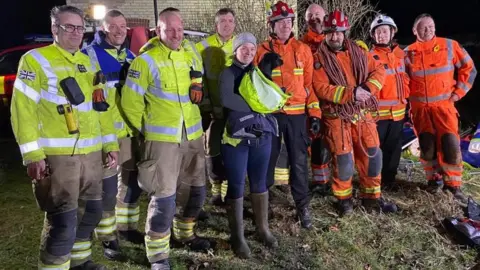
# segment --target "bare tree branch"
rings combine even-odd
[[[214,32],[214,15],[218,9],[228,7],[234,10],[236,14],[236,33],[245,32],[250,32],[255,35],[258,40],[261,41],[267,38],[269,33],[269,27],[267,23],[267,18],[265,6],[267,0],[204,0],[203,11],[199,12],[204,15],[197,19],[186,22],[187,27],[198,29],[205,31]],[[296,0],[287,0],[286,2],[293,7],[295,11],[296,8]],[[274,5],[276,1],[271,1]]]

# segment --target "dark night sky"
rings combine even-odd
[[[480,0],[457,0],[458,4],[442,5],[443,1],[425,0],[370,0],[374,3],[377,3],[377,9],[394,18],[399,28],[398,38],[400,43],[406,44],[413,41],[413,37],[411,29],[414,18],[421,13],[427,12],[433,15],[436,20],[438,36],[457,38],[456,34],[463,36],[469,33],[477,33],[480,25],[478,11],[480,11]],[[9,47],[17,44],[22,41],[23,35],[27,33],[49,33],[49,24],[48,13],[52,6],[65,3],[65,0],[2,0],[2,7],[0,10],[0,49]]]
[[[407,44],[414,41],[412,30],[413,21],[420,13],[428,13],[432,15],[435,20],[437,36],[441,36],[461,39],[467,35],[478,33],[480,24],[479,22],[480,0],[460,0],[448,2],[444,4],[447,1],[421,0],[372,0],[372,3],[377,3],[377,9],[390,16],[395,20],[399,30],[397,37],[401,43]],[[462,3],[460,4],[452,4],[454,3]]]

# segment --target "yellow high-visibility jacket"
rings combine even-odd
[[[196,59],[193,52],[185,50],[182,44],[178,50],[173,51],[160,42],[158,46],[153,47],[136,58],[132,63],[129,70],[126,82],[122,90],[121,105],[129,121],[133,126],[144,134],[146,140],[153,141],[180,143],[182,139],[182,133],[184,129],[188,140],[194,140],[200,138],[203,133],[199,108],[190,101],[189,90],[191,84],[190,69],[197,70],[201,64]]]
[[[86,154],[101,150],[103,145],[104,152],[118,151],[119,148],[111,114],[97,112],[93,108],[92,100],[94,75],[88,57],[79,51],[72,54],[61,48],[56,43],[48,46],[32,50],[23,55],[20,61],[17,77],[14,86],[11,109],[11,120],[14,133],[22,154],[25,164],[42,160],[48,155]],[[57,106],[69,104],[59,82],[68,77],[73,77],[80,87],[85,97],[85,101],[77,106],[72,106],[75,121],[80,131],[76,134],[69,134],[65,117],[58,112]]]
[[[214,34],[201,41],[196,44],[197,51],[201,55],[204,66],[205,74],[204,91],[206,97],[201,105],[202,111],[213,111],[216,118],[223,118],[223,111],[220,100],[220,95],[218,87],[218,81],[220,73],[227,67],[231,65],[233,61],[233,43],[234,37],[225,42],[223,42],[218,34]]]

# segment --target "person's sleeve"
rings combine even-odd
[[[409,98],[410,94],[410,78],[407,72],[406,73],[405,63],[404,66],[404,70],[405,70],[402,74],[402,81],[404,90],[405,98]]]
[[[334,103],[339,104],[343,104],[354,101],[353,92],[354,89],[355,88],[341,85],[336,85],[330,84],[329,79],[323,67],[313,71],[313,81],[312,86],[315,93],[319,99],[328,101]]]
[[[148,65],[141,56],[134,59],[129,69],[127,78],[125,84],[122,89],[121,104],[122,109],[130,124],[136,129],[141,132],[142,130],[142,121],[145,109],[145,97],[151,78]]]
[[[321,118],[321,113],[319,105],[319,101],[316,95],[313,90],[312,84],[313,76],[313,57],[310,49],[307,45],[303,45],[304,51],[306,58],[304,69],[304,87],[307,93],[307,97],[306,106],[309,117],[314,117]]]
[[[239,95],[235,93],[234,88],[234,76],[229,69],[225,69],[219,76],[219,86],[221,102],[223,107],[234,111],[243,112],[250,112],[252,111],[244,99]],[[248,74],[243,75],[248,77]]]
[[[37,108],[41,97],[40,92],[42,87],[41,82],[45,75],[39,64],[35,61],[33,57],[27,53],[20,59],[17,75],[14,84],[10,110],[11,110],[11,121],[13,132],[20,149],[23,159],[25,165],[30,163],[39,161],[46,158],[44,151],[38,141],[40,136],[39,129],[39,123],[37,113]]]
[[[461,98],[465,96],[472,87],[477,74],[477,71],[475,67],[474,63],[472,59],[466,50],[459,45],[457,41],[453,41],[454,59],[454,63],[456,70],[457,74],[457,78],[455,88],[453,93],[457,95]]]
[[[365,82],[361,85],[373,95],[377,94],[382,88],[385,81],[386,73],[386,71],[381,62],[374,59],[372,54],[368,53],[366,53],[367,54],[368,68],[368,76]]]
[[[112,88],[105,91],[106,100],[109,105],[108,111],[103,112],[99,112],[99,116],[102,136],[103,152],[108,153],[114,151],[119,151],[118,137],[117,139],[113,113],[116,107],[115,100],[115,90],[116,89]]]

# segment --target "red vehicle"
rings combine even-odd
[[[36,42],[31,44],[19,46],[7,49],[0,52],[0,131],[5,131],[9,130],[10,113],[9,111],[10,105],[10,101],[12,96],[13,86],[16,76],[18,64],[21,57],[24,54],[29,50],[49,45],[52,43],[42,42]]]

